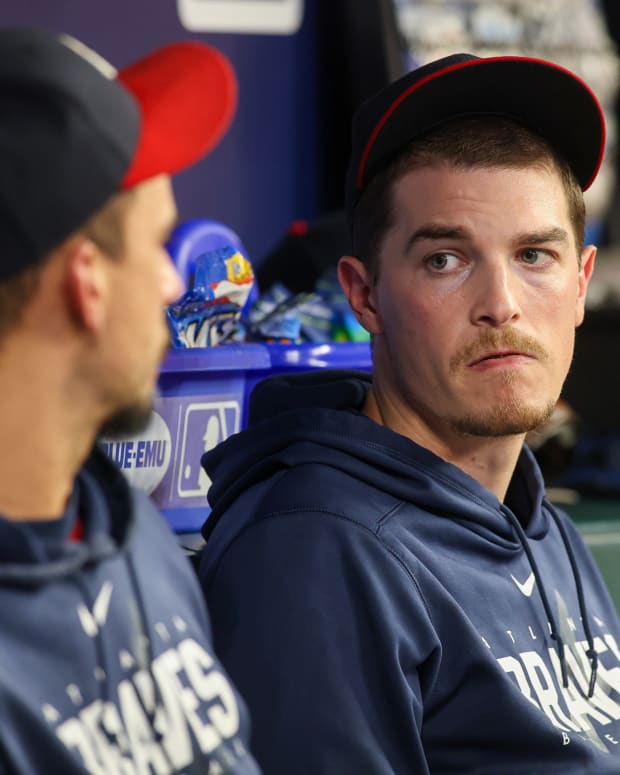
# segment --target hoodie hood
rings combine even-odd
[[[123,475],[100,449],[95,449],[78,475],[65,512],[60,518],[20,521],[0,517],[0,582],[36,586],[73,573],[85,565],[112,555],[127,541],[132,522],[132,493]],[[71,542],[68,537],[78,519],[82,522],[83,536],[80,542]]]
[[[349,371],[318,371],[272,377],[258,384],[251,397],[249,426],[246,430],[233,436],[202,457],[202,464],[212,481],[208,496],[211,512],[202,533],[208,538],[221,515],[242,492],[280,470],[308,463],[317,463],[335,467],[397,499],[413,502],[428,511],[467,523],[469,527],[489,539],[514,544],[516,539],[511,525],[502,512],[502,504],[494,495],[466,473],[407,438],[367,418],[361,411],[371,385],[371,377],[368,373]],[[512,480],[520,485],[510,489],[520,494],[512,505],[530,538],[542,537],[548,528],[548,516],[543,508],[544,483],[530,450],[524,448]]]

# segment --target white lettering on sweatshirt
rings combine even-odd
[[[98,699],[84,707],[75,715],[62,721],[56,728],[57,737],[69,748],[79,755],[85,768],[94,775],[169,775],[190,765],[194,758],[194,740],[204,756],[213,755],[228,765],[246,752],[237,735],[239,728],[239,712],[236,700],[228,680],[215,666],[212,658],[194,639],[188,638],[157,657],[151,665],[152,673],[141,669],[117,686],[118,704]]]

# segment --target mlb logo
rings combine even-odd
[[[183,499],[199,497],[205,498],[211,483],[209,478],[200,465],[202,455],[216,446],[230,435],[240,430],[240,406],[238,401],[214,401],[190,403],[185,409],[180,430],[179,443],[180,453],[178,459],[176,483],[176,497]]]

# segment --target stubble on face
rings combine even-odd
[[[149,424],[154,405],[154,387],[151,394],[144,398],[137,397],[132,401],[118,407],[101,425],[99,435],[104,438],[115,439],[121,439],[144,431]],[[162,338],[162,344],[158,364],[162,363],[170,347],[169,334]]]
[[[492,400],[479,409],[462,412],[451,417],[446,418],[453,430],[462,435],[482,437],[499,437],[524,434],[539,427],[548,421],[556,404],[556,397],[537,402],[534,397],[524,399],[522,393],[518,388],[521,377],[520,373],[513,369],[497,370],[493,376],[497,385],[497,400]],[[535,338],[511,329],[499,331],[492,329],[483,329],[475,341],[461,349],[450,361],[450,374],[455,377],[475,361],[490,352],[508,351],[521,353],[542,362],[549,360],[549,355],[545,349]]]
[[[122,439],[139,433],[145,430],[149,423],[153,408],[153,399],[149,401],[137,402],[131,405],[128,405],[119,409],[107,418],[100,428],[99,436],[108,439]]]

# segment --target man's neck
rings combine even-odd
[[[0,448],[0,515],[16,520],[49,519],[62,515],[73,487],[74,478],[93,442],[86,430],[87,424],[77,401],[72,401],[60,383],[46,374],[45,387],[41,389],[38,375],[25,362],[13,369],[4,366],[0,372],[0,393],[2,400],[0,407],[0,427],[2,431],[2,444]],[[54,368],[50,365],[41,363],[40,368]]]
[[[499,500],[503,503],[523,445],[524,435],[516,435],[497,437],[477,437],[460,434],[444,425],[434,428],[417,415],[411,412],[404,411],[387,400],[379,400],[371,388],[362,412],[371,419],[410,439],[451,464],[455,465],[496,495]]]

